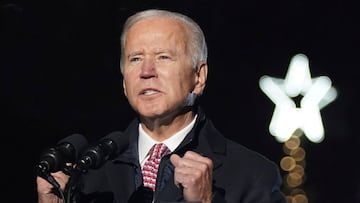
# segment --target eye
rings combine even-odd
[[[131,57],[130,60],[130,62],[136,62],[141,60],[141,58],[139,57]]]
[[[161,55],[160,54],[159,59],[162,60],[170,59],[170,57],[166,55]]]

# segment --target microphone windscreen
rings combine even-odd
[[[61,146],[62,153],[69,157],[72,157],[72,159],[77,159],[85,148],[88,146],[88,142],[84,136],[76,133],[66,137],[58,142],[57,145],[57,146]]]
[[[110,145],[112,145],[116,148],[114,152],[113,151],[114,155],[116,155],[121,154],[126,148],[127,147],[129,142],[128,137],[123,134],[123,133],[119,131],[115,131],[110,133],[103,138],[102,137],[101,142],[105,142],[107,141],[114,142]]]

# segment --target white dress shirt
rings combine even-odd
[[[151,138],[143,129],[140,123],[139,126],[139,143],[138,141],[139,160],[142,168],[145,163],[147,159],[149,156],[149,152],[151,148],[154,144],[159,143]],[[194,126],[197,115],[195,115],[195,116],[191,123],[190,123],[185,127],[166,140],[162,141],[167,146],[171,152],[175,150],[185,137],[187,134],[193,127]]]

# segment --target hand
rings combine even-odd
[[[38,196],[38,203],[60,203],[63,201],[62,200],[58,195],[54,193],[54,186],[48,182],[48,181],[43,178],[38,176],[36,179]],[[64,173],[61,171],[58,172],[52,173],[51,174],[58,183],[59,183],[61,190],[65,190],[65,186],[69,179],[69,176]]]
[[[206,157],[202,156],[195,152],[191,151],[187,151],[183,157],[175,154],[171,155],[170,159],[175,168],[174,177],[175,183],[178,187],[183,186],[183,195],[185,200],[188,201],[207,203],[211,203],[212,193],[212,176],[213,164],[212,160]]]

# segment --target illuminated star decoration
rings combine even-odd
[[[274,78],[266,75],[261,77],[259,83],[261,90],[272,100],[275,105],[275,107],[269,127],[270,133],[280,142],[285,142],[293,135],[296,130],[300,129],[307,138],[311,141],[317,143],[321,142],[324,138],[324,129],[320,112],[321,109],[331,102],[337,97],[337,93],[336,89],[332,87],[331,80],[326,76],[317,77],[312,79],[310,74],[308,58],[302,54],[296,54],[291,60],[285,79]],[[299,94],[303,96],[300,103],[300,107],[297,107],[292,98],[299,96]]]

